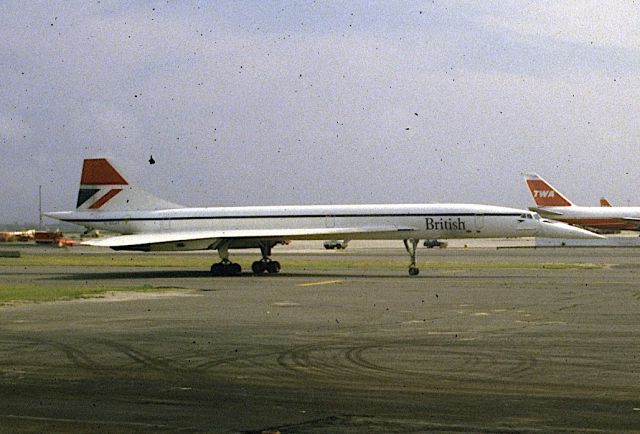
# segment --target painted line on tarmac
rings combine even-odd
[[[296,286],[301,287],[318,286],[323,285],[327,285],[339,283],[344,282],[344,280],[328,280],[324,281],[312,282],[307,283],[299,284]]]

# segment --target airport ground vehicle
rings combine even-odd
[[[433,248],[437,247],[441,248],[445,248],[449,245],[447,244],[449,243],[435,239],[428,239],[430,240],[425,240],[422,245],[428,248]]]
[[[334,250],[332,249],[342,250],[347,248],[349,240],[328,240],[323,243],[324,248],[328,250]]]

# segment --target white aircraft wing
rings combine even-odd
[[[205,240],[213,241],[223,239],[229,240],[240,239],[323,239],[329,237],[353,236],[355,234],[368,234],[403,231],[413,231],[415,228],[402,228],[386,226],[382,227],[342,228],[317,228],[295,229],[249,229],[214,231],[191,231],[147,233],[114,236],[108,238],[83,241],[83,245],[106,247],[121,247],[156,244],[186,241]]]
[[[531,211],[536,212],[542,216],[561,216],[564,214],[561,212],[544,208],[533,207],[529,207],[530,212]]]

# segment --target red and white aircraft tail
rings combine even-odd
[[[601,197],[600,200],[600,206],[603,207],[612,207],[611,203],[604,197]]]
[[[573,203],[566,198],[566,197],[537,174],[526,174],[525,179],[531,194],[535,202],[537,207],[554,207],[573,206]]]
[[[114,167],[106,158],[84,159],[76,210],[81,211],[122,211],[155,210],[173,208],[181,208],[181,206],[156,197],[130,184]]]

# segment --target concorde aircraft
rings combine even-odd
[[[559,238],[601,238],[601,236],[582,229],[540,218],[536,213],[524,210],[484,205],[459,204],[335,205],[216,207],[199,208],[185,207],[158,198],[130,184],[106,158],[84,159],[76,211],[46,213],[49,217],[95,229],[117,232],[123,235],[88,241],[83,244],[109,247],[115,250],[164,251],[217,250],[221,261],[210,266],[212,275],[235,275],[241,272],[240,265],[229,260],[229,249],[260,248],[263,258],[252,263],[253,273],[277,273],[280,269],[280,262],[270,259],[272,247],[288,240],[362,239],[375,240],[402,240],[410,257],[409,275],[419,274],[415,258],[416,248],[420,239],[517,237],[537,236]]]
[[[604,197],[600,201],[601,206],[588,207],[575,205],[565,196],[537,174],[525,174],[525,180],[536,205],[530,209],[547,218],[605,233],[610,233],[625,230],[640,231],[640,207],[622,207],[612,206]]]

